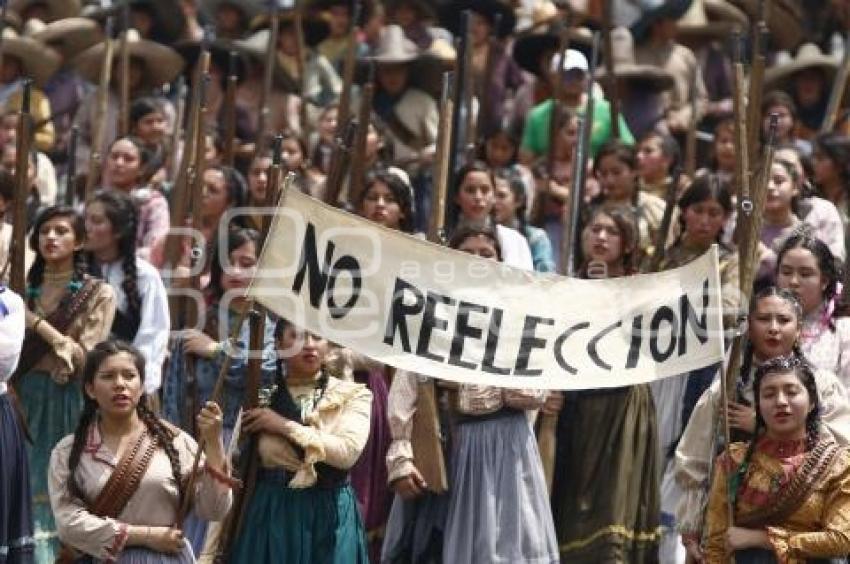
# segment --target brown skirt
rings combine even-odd
[[[629,387],[569,394],[559,420],[557,452],[552,504],[561,557],[564,562],[579,563],[620,563],[641,564],[657,562],[660,531],[659,471],[655,406],[647,384]]]

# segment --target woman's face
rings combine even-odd
[[[109,184],[113,187],[127,189],[135,187],[139,179],[141,171],[141,157],[138,148],[130,141],[126,139],[120,139],[113,144],[108,154],[105,172]]]
[[[307,378],[312,377],[319,372],[328,350],[328,341],[319,335],[299,330],[289,324],[277,342],[278,349],[285,356],[289,375],[296,378]]]
[[[248,241],[231,252],[229,256],[230,264],[221,266],[224,268],[221,281],[221,285],[224,291],[243,290],[248,287],[256,271],[257,260],[257,250],[254,241]]]
[[[757,303],[755,309],[749,318],[749,337],[755,353],[760,360],[765,361],[776,357],[790,354],[799,336],[800,328],[800,321],[792,304],[778,296],[770,295],[760,299]]]
[[[486,142],[485,148],[487,161],[490,166],[495,167],[505,167],[510,165],[516,150],[515,146],[508,136],[501,132],[500,134],[489,137]]]
[[[797,101],[802,108],[813,106],[820,102],[824,92],[825,82],[825,77],[819,70],[813,69],[806,69],[795,74],[793,78],[795,92]]]
[[[802,438],[805,434],[807,417],[813,408],[813,400],[795,372],[791,370],[786,372],[771,373],[765,376],[762,381],[759,392],[759,407],[760,413],[767,429],[768,436],[779,439],[791,439]]]
[[[623,243],[623,235],[619,227],[611,216],[604,213],[597,213],[583,232],[582,241],[584,256],[591,262],[600,262],[610,265],[616,264],[621,259],[624,252]]]
[[[564,126],[560,128],[556,140],[556,148],[557,154],[563,156],[568,155],[572,155],[574,149],[578,141],[579,128],[578,117],[572,117]]]
[[[813,154],[813,166],[815,182],[819,184],[828,184],[840,178],[839,172],[835,162],[823,151],[816,149]]]
[[[790,140],[793,136],[794,121],[791,112],[787,106],[781,105],[774,105],[769,108],[763,119],[763,130],[765,134],[769,131],[770,117],[772,113],[778,115],[777,138],[780,142]]]
[[[155,111],[140,118],[136,123],[135,134],[149,144],[158,144],[162,142],[167,132],[167,121],[164,114],[158,111]]]
[[[377,81],[383,91],[392,96],[399,96],[407,87],[409,72],[407,64],[403,63],[387,63],[377,65],[376,72]]]
[[[257,205],[261,205],[265,202],[268,183],[268,170],[271,165],[271,158],[267,157],[262,157],[254,160],[249,170],[248,178],[249,190],[251,198],[253,204]]]
[[[507,181],[503,179],[497,180],[494,193],[495,197],[492,210],[494,219],[497,223],[505,225],[512,223],[516,216],[516,212],[518,204],[516,198]]]
[[[204,171],[203,212],[203,217],[216,219],[222,217],[229,204],[229,196],[225,177],[222,171],[218,169],[211,168]]]
[[[778,163],[774,163],[771,169],[771,174],[768,183],[768,189],[765,202],[765,212],[777,215],[782,215],[792,212],[792,201],[798,192],[793,180],[786,167]]]
[[[142,378],[131,355],[125,352],[121,352],[105,358],[96,371],[92,382],[85,383],[85,390],[87,395],[96,402],[102,415],[112,416],[113,418],[129,416],[136,408],[141,398],[143,391]]]
[[[328,143],[333,142],[334,136],[337,126],[337,120],[338,112],[336,108],[328,108],[321,116],[319,120],[318,129],[321,139]]]
[[[490,213],[493,206],[494,190],[490,174],[482,171],[470,171],[464,178],[455,199],[464,218],[471,221],[484,221]]]
[[[631,199],[635,189],[636,172],[632,169],[615,155],[606,155],[601,160],[598,167],[596,175],[606,200],[617,202],[629,201]]]
[[[645,139],[639,145],[637,156],[638,168],[640,175],[644,180],[653,182],[667,178],[668,170],[671,165],[671,159],[663,153],[662,144],[661,140],[657,137],[652,136]]]
[[[716,241],[728,218],[728,214],[718,201],[713,199],[709,199],[704,201],[693,203],[683,210],[683,217],[685,225],[685,230],[688,241],[701,246],[709,245]]]
[[[47,263],[61,263],[71,259],[75,251],[81,249],[83,241],[78,241],[74,231],[72,219],[68,217],[56,216],[46,221],[40,226],[38,238],[39,253]]]
[[[720,127],[716,134],[714,144],[714,151],[719,170],[732,171],[735,169],[736,161],[736,152],[735,147],[734,132],[731,127]]]
[[[466,238],[458,245],[457,250],[483,258],[489,259],[498,260],[498,253],[494,242],[488,237],[481,234],[473,235]]]
[[[488,20],[481,15],[473,11],[471,21],[471,33],[473,45],[479,46],[484,44],[489,39],[491,31],[491,26]]]
[[[794,248],[787,251],[783,256],[778,268],[776,283],[779,287],[787,289],[795,293],[801,302],[803,313],[807,315],[815,311],[821,304],[823,300],[823,293],[827,285],[828,281],[819,267],[817,258],[812,252],[804,248]]]
[[[304,155],[298,142],[298,141],[292,138],[285,138],[281,145],[281,154],[284,165],[288,171],[292,171],[300,169],[304,164]]]
[[[401,207],[392,190],[387,184],[380,180],[375,180],[368,189],[364,196],[361,212],[364,217],[376,223],[392,229],[399,229],[404,216]]]
[[[117,250],[118,243],[118,239],[112,223],[106,214],[105,205],[99,201],[94,201],[86,206],[85,213],[85,224],[86,234],[85,249],[95,254],[110,250]]]

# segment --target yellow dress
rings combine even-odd
[[[807,469],[808,452],[804,441],[777,441],[761,436],[737,491],[735,507],[735,525],[749,528],[766,528],[776,561],[783,564],[802,564],[813,559],[826,559],[840,557],[850,553],[850,451],[845,447],[837,447],[831,459],[827,456],[821,458],[823,471]],[[734,475],[745,458],[748,443],[735,443],[730,446],[730,458],[725,454],[718,458],[707,509],[707,541],[705,553],[707,563],[729,562],[725,547],[725,533],[728,527],[728,503],[727,488],[730,476]],[[776,509],[781,506],[782,497],[801,479],[806,489],[801,502],[790,505],[784,515],[775,515]],[[774,512],[774,516],[759,519],[756,514],[761,511]]]

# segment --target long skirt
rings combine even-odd
[[[484,564],[491,563],[550,563],[559,561],[557,542],[540,456],[532,429],[524,412],[514,411],[491,418],[473,418],[458,424],[451,463],[451,492],[447,516],[443,552],[443,562]]]
[[[779,564],[775,553],[771,550],[761,549],[748,549],[735,551],[735,564]],[[804,560],[808,564],[843,564],[847,562],[847,558],[812,558]]]
[[[623,388],[570,394],[559,419],[556,463],[552,502],[562,561],[573,563],[619,563],[642,564],[658,562],[659,524],[659,478],[656,415],[650,390],[645,384]]]
[[[20,564],[32,562],[34,545],[29,468],[23,432],[19,425],[9,394],[0,394],[0,564]]]
[[[351,484],[356,494],[364,521],[369,546],[370,562],[377,563],[380,559],[380,553],[391,502],[391,493],[387,483],[388,477],[386,462],[386,455],[391,441],[391,437],[386,413],[388,390],[383,370],[355,371],[355,381],[366,383],[373,395],[369,439],[358,461],[350,472]]]
[[[182,551],[175,555],[158,552],[149,549],[138,547],[126,547],[121,553],[116,561],[116,564],[194,564],[196,560],[189,542],[186,540]]]
[[[291,489],[282,481],[271,479],[260,479],[247,506],[244,520],[229,561],[234,564],[368,564],[368,558],[364,530],[353,491],[350,485],[328,488]]]
[[[437,494],[427,492],[415,499],[407,501],[395,495],[388,519],[381,555],[381,562],[385,564],[436,564],[442,562],[442,550],[449,499],[449,493]]]
[[[82,409],[83,400],[80,382],[72,381],[66,384],[57,384],[46,372],[31,372],[21,378],[17,387],[17,391],[32,440],[32,444],[29,453],[35,535],[35,562],[53,562],[58,551],[58,543],[55,524],[48,496],[47,480],[50,455],[55,445],[65,436],[74,432]]]

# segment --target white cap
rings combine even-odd
[[[562,71],[580,70],[588,73],[589,67],[588,61],[584,54],[577,50],[573,49],[569,49],[565,51],[563,58]],[[551,67],[553,72],[557,70],[558,60],[557,56],[552,58]]]

